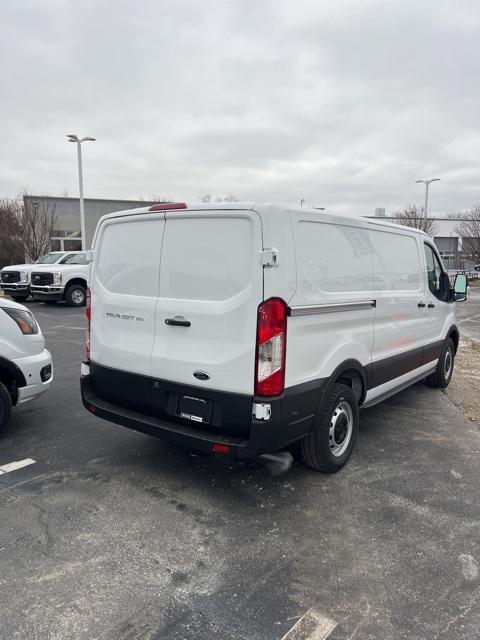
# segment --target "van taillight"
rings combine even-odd
[[[281,394],[284,390],[285,378],[286,337],[287,319],[287,305],[281,298],[272,298],[259,305],[257,323],[255,395],[261,396],[273,396]]]
[[[87,325],[85,343],[85,354],[84,352],[85,360],[88,362],[90,358],[90,336],[91,314],[91,292],[88,287],[86,298],[86,311]]]

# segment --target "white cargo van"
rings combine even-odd
[[[424,378],[433,387],[445,387],[450,381],[460,334],[455,323],[455,300],[466,299],[466,276],[458,276],[453,290],[432,241],[422,232],[376,220],[328,215],[317,210],[279,205],[231,203],[196,205],[172,203],[110,214],[99,220],[90,257],[89,331],[81,377],[82,399],[87,409],[99,417],[200,450],[246,458],[278,450],[299,440],[306,464],[328,473],[340,469],[350,456],[358,430],[359,408],[370,406]]]

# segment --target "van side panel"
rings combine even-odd
[[[417,237],[410,234],[381,229],[369,231],[374,257],[374,284],[376,301],[375,336],[372,358],[372,388],[381,385],[391,379],[404,375],[422,365],[423,349],[427,319],[426,308],[418,305],[424,303],[424,292],[422,266]]]
[[[367,230],[360,227],[324,220],[320,214],[313,216],[292,210],[291,215],[294,232],[297,267],[297,289],[289,303],[293,313],[288,322],[287,342],[286,383],[288,387],[313,380],[330,377],[333,371],[344,361],[354,359],[365,367],[370,363],[373,344],[374,303],[373,258]]]

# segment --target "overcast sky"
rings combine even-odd
[[[77,196],[78,188],[75,148],[64,137],[69,133],[94,136],[98,142],[84,144],[85,197],[132,198],[164,195],[179,200],[196,200],[200,194],[235,194],[240,200],[305,202],[341,212],[368,214],[383,206],[390,212],[409,202],[423,203],[423,185],[414,184],[415,178],[442,178],[431,187],[431,208],[434,213],[446,213],[480,203],[480,2],[476,0],[111,0],[1,0],[0,47],[2,78],[0,133],[0,195],[15,195],[25,187],[32,193]]]

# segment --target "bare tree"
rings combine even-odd
[[[155,203],[170,203],[174,201],[168,196],[154,194],[150,196],[149,196],[148,200]]]
[[[26,256],[33,262],[50,250],[50,243],[53,232],[57,227],[58,223],[58,216],[55,211],[56,205],[41,199],[37,202],[24,198],[24,203],[22,209],[22,236]]]
[[[430,217],[425,211],[423,207],[419,208],[415,205],[409,204],[401,211],[394,213],[392,216],[397,222],[405,226],[419,229],[433,237],[436,233],[437,229],[433,218]]]
[[[455,231],[462,239],[462,251],[465,257],[476,262],[480,262],[480,204],[472,206],[472,209],[466,211],[458,216],[463,219],[457,225]]]
[[[217,203],[218,202],[238,202],[238,198],[234,195],[232,193],[228,193],[226,196],[222,197],[218,197],[215,199]]]
[[[205,203],[209,203],[214,201],[218,203],[223,202],[238,202],[238,198],[231,193],[229,193],[225,196],[218,196],[214,198],[211,194],[205,194],[198,197],[200,201]]]
[[[24,252],[22,236],[22,227],[21,223],[22,217],[22,213],[21,206],[18,200],[10,198],[2,198],[0,202],[0,267],[7,265],[24,262]]]

